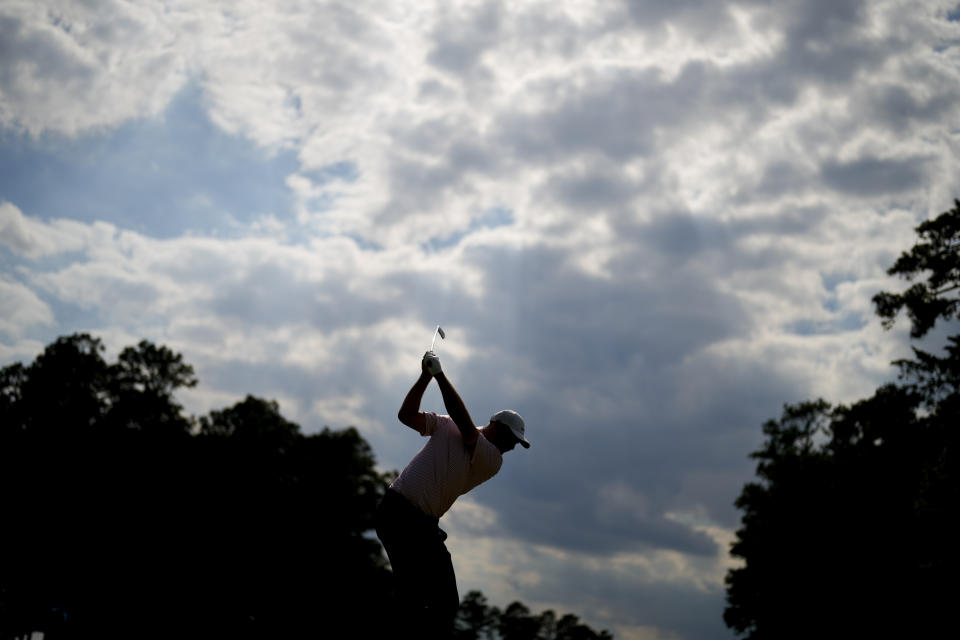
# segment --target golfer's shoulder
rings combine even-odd
[[[502,465],[503,457],[498,448],[491,442],[480,432],[476,445],[476,451],[474,454],[474,461],[479,460],[495,474]]]
[[[433,412],[423,412],[424,420],[424,430],[423,435],[428,436],[443,432],[449,432],[451,429],[457,431],[457,425],[450,416]]]

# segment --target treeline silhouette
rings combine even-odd
[[[960,335],[951,335],[941,356],[914,347],[914,358],[896,361],[900,382],[883,385],[871,397],[847,406],[832,406],[822,399],[785,406],[782,417],[762,426],[767,439],[754,454],[759,481],[747,484],[735,503],[744,515],[731,553],[746,563],[728,572],[725,624],[750,639],[835,638],[938,638],[955,626],[953,609],[960,594],[956,579],[960,572],[958,441],[960,426]],[[901,255],[888,272],[914,282],[904,293],[878,293],[872,300],[885,326],[890,327],[903,309],[909,315],[912,338],[924,337],[938,323],[960,320],[960,200],[953,209],[916,228],[919,238],[913,249]]]
[[[233,406],[196,419],[185,415],[173,393],[198,384],[192,367],[170,349],[145,341],[123,350],[115,363],[106,362],[101,341],[85,333],[58,338],[28,365],[18,363],[0,369],[0,639],[17,638],[41,630],[46,640],[85,638],[375,638],[392,636],[390,612],[395,602],[388,565],[371,528],[375,508],[394,473],[378,474],[372,449],[354,428],[307,435],[281,415],[277,403],[250,396]],[[550,611],[535,617],[519,602],[502,611],[487,606],[482,594],[470,592],[457,622],[457,638],[576,639],[603,638],[569,615],[556,620]]]
[[[489,605],[486,599],[480,591],[471,591],[463,598],[455,620],[454,639],[459,640],[474,640],[498,638],[502,640],[612,640],[613,636],[607,631],[596,632],[572,614],[566,614],[558,618],[554,611],[548,609],[534,616],[528,607],[519,602],[512,602],[504,611]]]

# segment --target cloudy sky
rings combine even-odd
[[[371,443],[384,470],[401,468],[423,442],[394,418],[438,323],[448,333],[437,352],[477,423],[505,406],[524,414],[533,448],[508,453],[501,475],[461,500],[445,518],[461,590],[480,589],[499,607],[517,598],[535,610],[571,611],[625,639],[730,639],[721,619],[728,545],[740,518],[732,503],[754,470],[746,455],[761,442],[760,426],[786,403],[821,396],[833,402],[853,401],[895,375],[888,363],[908,351],[904,326],[885,333],[871,312],[871,295],[898,285],[884,274],[921,221],[948,209],[960,194],[960,8],[954,0],[641,1],[250,1],[4,0],[0,5],[0,365],[30,360],[59,335],[86,330],[104,339],[110,357],[144,337],[184,353],[202,382],[179,399],[193,415],[232,404],[248,393],[272,399],[307,432],[356,425]],[[423,408],[444,411],[433,386]]]

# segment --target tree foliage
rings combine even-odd
[[[557,620],[555,612],[548,609],[534,616],[528,607],[517,601],[511,603],[502,611],[496,607],[489,606],[483,594],[477,591],[471,591],[464,598],[456,615],[454,640],[612,640],[613,636],[607,631],[596,632],[573,614],[566,614]]]
[[[727,573],[726,624],[750,639],[829,637],[933,637],[935,631],[948,628],[960,559],[955,533],[960,494],[957,470],[957,434],[960,418],[960,336],[951,336],[942,356],[914,349],[915,359],[897,361],[899,381],[879,387],[871,397],[847,406],[832,406],[822,399],[786,406],[780,419],[764,424],[765,443],[750,456],[756,460],[758,481],[746,484],[736,502],[743,519],[730,553],[745,563]],[[954,292],[960,284],[960,202],[958,206],[916,229],[922,241],[901,256],[889,273],[913,278],[922,273],[927,277],[902,294],[880,293],[874,299],[878,314],[889,327],[900,310],[906,308],[914,338],[924,335],[938,322],[956,319],[958,302]]]
[[[0,369],[0,639],[19,638],[41,630],[48,640],[84,638],[243,638],[390,637],[393,594],[387,560],[372,532],[375,508],[396,472],[377,473],[372,449],[354,428],[303,435],[299,426],[283,417],[276,402],[249,396],[234,405],[197,418],[186,416],[174,397],[177,390],[198,384],[192,367],[170,349],[143,341],[122,351],[115,363],[106,362],[101,341],[85,333],[58,338],[29,364],[16,363]],[[478,591],[467,595],[458,620],[458,638],[498,638],[506,622]],[[547,632],[552,614],[531,619],[532,638],[609,638],[568,625],[582,635]],[[518,602],[509,608],[518,624],[527,618]]]
[[[888,275],[896,275],[912,282],[918,275],[926,275],[926,280],[914,284],[902,293],[880,292],[873,299],[878,314],[883,320],[884,326],[891,327],[900,311],[905,308],[911,321],[911,335],[915,338],[924,337],[939,319],[960,319],[960,200],[955,200],[953,209],[943,213],[935,219],[923,223],[915,229],[921,240],[908,252],[903,253],[888,271]]]
[[[167,348],[145,342],[123,350],[114,364],[104,361],[101,341],[86,334],[59,338],[29,365],[15,364],[0,371],[0,488],[3,528],[0,539],[0,634],[5,638],[41,629],[49,637],[287,637],[341,627],[372,638],[381,631],[379,618],[365,614],[389,593],[389,574],[377,541],[369,536],[373,512],[385,485],[369,446],[354,428],[308,435],[280,415],[277,404],[250,396],[233,406],[193,421],[174,400],[174,391],[197,384],[192,368]]]

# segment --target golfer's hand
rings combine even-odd
[[[423,357],[422,364],[423,369],[433,377],[442,372],[440,361],[434,352],[428,350]]]

